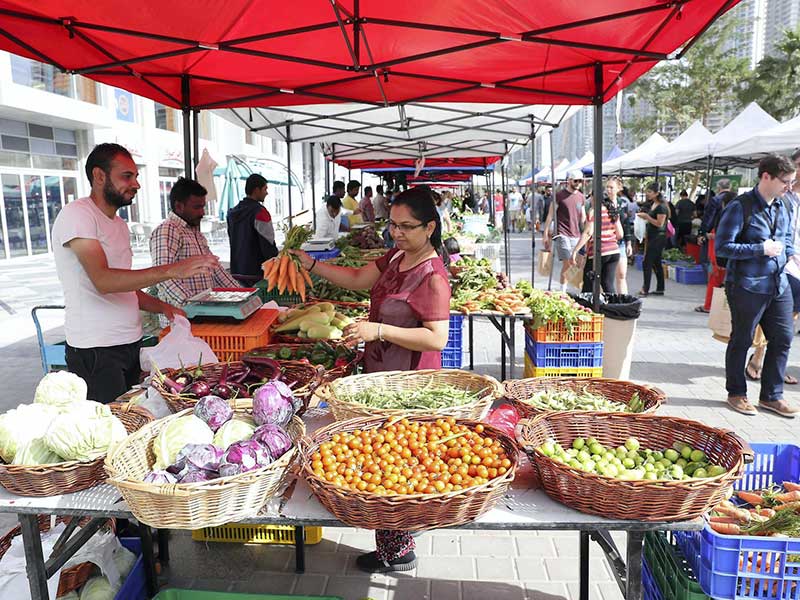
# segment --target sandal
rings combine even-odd
[[[705,308],[705,307],[701,305],[694,308],[695,312],[702,313],[709,313],[710,311],[706,309]]]
[[[784,377],[784,383],[790,385],[794,385],[798,384],[798,379],[790,374],[786,374]]]
[[[647,291],[641,290],[638,292],[638,296],[641,297],[646,297],[650,294]]]
[[[752,381],[759,381],[761,376],[761,369],[755,369],[752,365],[752,361],[754,357],[754,354],[751,354],[746,365],[745,371],[746,377]]]

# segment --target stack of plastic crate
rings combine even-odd
[[[536,329],[526,328],[525,363],[525,377],[602,377],[603,341],[603,315],[592,314],[590,320],[578,322],[570,331],[562,322],[548,323]]]
[[[463,323],[464,317],[461,315],[450,315],[448,342],[441,354],[442,368],[459,369],[462,367],[463,344]]]

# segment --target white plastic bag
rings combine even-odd
[[[190,323],[184,316],[176,316],[172,324],[170,332],[154,347],[141,349],[140,354],[141,369],[153,373],[155,365],[160,369],[172,369],[181,367],[181,363],[186,366],[198,364],[201,353],[203,364],[216,363],[218,359],[207,343],[203,340],[192,336]]]
[[[634,221],[634,235],[639,242],[641,242],[645,239],[646,231],[647,221],[637,216]]]

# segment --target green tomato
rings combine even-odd
[[[678,452],[673,449],[669,448],[671,449],[667,449],[664,453],[664,457],[670,461],[670,462],[674,463],[678,460],[679,456]]]
[[[708,469],[707,473],[709,477],[716,477],[726,473],[726,469],[719,465],[711,465]]]
[[[685,458],[679,458],[676,462],[676,464],[684,468],[687,466],[688,462]]]
[[[600,444],[596,442],[593,442],[589,447],[589,449],[592,455],[603,455],[605,452],[605,448]]]
[[[577,438],[573,441],[572,448],[576,449],[577,450],[582,450],[586,444],[586,442],[583,437],[582,439],[581,437]]]
[[[627,457],[635,460],[636,458],[640,458],[640,455],[638,451],[634,450],[629,450],[626,454]]]
[[[694,479],[695,478],[704,478],[708,477],[708,473],[705,468],[700,468],[696,469],[693,474]]]
[[[577,458],[583,462],[585,462],[589,460],[591,460],[592,456],[590,453],[585,450],[581,450],[578,454]]]
[[[588,460],[582,464],[585,471],[589,472],[593,472],[597,466],[595,462],[591,460]]]
[[[629,437],[625,443],[625,447],[630,451],[635,451],[640,448],[640,444],[637,438],[633,437]]]
[[[594,444],[596,444],[599,442],[593,437],[588,437],[586,440],[586,445],[590,446]]]
[[[553,444],[548,441],[539,448],[542,453],[546,456],[551,457],[555,454],[555,448]]]
[[[667,469],[672,466],[672,462],[667,458],[665,457],[658,461],[657,462],[658,465],[661,465],[662,469]]]
[[[681,449],[680,452],[681,456],[685,459],[690,460],[692,452],[692,449],[690,445],[684,444]]]
[[[700,450],[695,450],[691,452],[691,460],[694,462],[701,462],[705,461],[706,457],[705,453]]]
[[[656,469],[652,463],[647,463],[646,461],[643,466],[645,472],[655,472]]]
[[[567,464],[571,467],[578,470],[582,470],[582,463],[576,459],[571,459]]]
[[[669,472],[672,477],[676,479],[682,479],[684,475],[684,472],[682,467],[676,464],[669,468]]]
[[[608,465],[603,471],[603,475],[607,476],[608,477],[615,478],[619,475],[619,471],[616,466],[612,465]]]
[[[633,469],[636,465],[635,461],[634,460],[629,458],[625,458],[622,462],[623,466],[628,469]]]
[[[649,480],[654,481],[658,479],[658,477],[656,473],[652,471],[647,471],[649,472],[645,472],[644,477],[645,480]]]
[[[664,458],[664,454],[662,452],[658,451],[654,451],[652,455],[655,460],[658,461]]]
[[[603,454],[603,456],[606,460],[610,462],[616,458],[616,455],[612,452],[608,451]]]
[[[565,462],[563,458],[560,456],[553,456],[552,459],[558,463],[562,463],[563,464]]]
[[[637,455],[637,456],[633,458],[634,462],[637,466],[640,466],[644,464],[644,459],[640,456]]]
[[[573,448],[571,448],[566,451],[566,454],[570,457],[574,458],[578,456],[578,450]]]
[[[691,476],[696,470],[702,466],[700,463],[692,462],[690,462],[684,467],[684,471],[686,474]]]

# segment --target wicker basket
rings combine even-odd
[[[137,520],[155,528],[191,530],[217,526],[255,516],[268,498],[278,491],[297,454],[296,446],[270,465],[254,471],[201,483],[160,485],[144,483],[142,479],[150,471],[155,459],[152,442],[161,430],[173,420],[191,413],[191,408],[152,423],[130,436],[106,458],[105,467],[109,477],[108,482],[117,487]],[[298,439],[306,432],[302,420],[295,416],[286,429],[294,441]],[[246,414],[246,410],[237,407],[236,414]]]
[[[666,402],[666,394],[656,387],[641,385],[622,380],[598,378],[563,378],[532,378],[517,380],[510,380],[503,383],[506,398],[517,410],[522,418],[530,418],[546,412],[552,412],[537,408],[528,403],[527,399],[538,392],[567,390],[572,391],[584,391],[603,396],[609,400],[628,405],[634,393],[638,393],[641,400],[644,404],[643,413],[654,413],[662,403]]]
[[[468,419],[481,420],[488,410],[494,400],[502,395],[502,385],[492,377],[466,371],[442,369],[442,370],[401,371],[381,372],[351,376],[326,383],[317,388],[315,395],[320,402],[328,402],[337,421],[362,417],[375,417],[388,418],[398,416],[414,416],[430,414]],[[448,385],[473,392],[479,395],[475,401],[464,405],[436,410],[379,409],[358,403],[341,400],[340,397],[370,388],[380,388],[398,391],[415,390],[425,387],[434,387]]]
[[[367,417],[338,422],[317,430],[308,438],[304,438],[301,444],[303,473],[310,487],[320,501],[338,520],[352,527],[413,531],[460,525],[474,520],[487,511],[504,495],[515,474],[518,449],[512,440],[500,431],[484,424],[484,432],[500,441],[512,465],[504,475],[495,478],[484,484],[463,490],[440,494],[394,495],[380,495],[341,488],[315,475],[311,465],[311,456],[336,433],[377,428],[386,422],[386,417]],[[408,419],[414,422],[434,422],[438,416],[413,416]],[[458,420],[458,424],[475,425],[474,421]]]
[[[283,371],[281,380],[288,383],[297,382],[292,388],[295,396],[303,401],[303,410],[298,414],[302,414],[307,406],[310,398],[319,383],[321,372],[313,365],[299,361],[289,361],[277,360]],[[164,399],[170,410],[175,413],[194,407],[198,399],[186,397],[181,395],[172,393],[158,377],[153,377],[152,385]],[[242,362],[232,362],[228,363],[213,363],[201,366],[206,377],[218,380],[225,364],[230,368],[242,366]],[[179,370],[164,370],[164,375],[171,379],[178,374]]]
[[[611,518],[647,521],[672,521],[694,519],[725,499],[726,492],[741,475],[746,461],[752,460],[752,451],[747,444],[731,432],[715,429],[694,421],[672,417],[624,413],[578,412],[544,413],[533,419],[522,419],[517,426],[516,439],[531,459],[544,490],[552,498],[579,511]],[[671,447],[676,442],[686,443],[705,452],[710,462],[723,466],[727,471],[719,477],[681,481],[623,481],[577,470],[544,455],[538,448],[550,438],[568,448],[577,437],[594,437],[604,446],[613,447],[623,444],[628,437],[637,437],[642,447],[660,450]]]
[[[96,565],[90,562],[85,562],[61,570],[58,585],[56,597],[60,597],[81,587],[92,575],[95,571]],[[10,548],[15,537],[21,535],[22,531],[21,526],[16,526],[0,538],[0,561]],[[45,533],[51,529],[51,520],[50,515],[38,515],[39,533]],[[61,516],[56,519],[56,523],[68,522],[72,517]],[[114,519],[109,519],[109,527],[114,528]],[[81,526],[90,520],[86,518],[81,521]]]
[[[276,333],[275,329],[281,324],[277,322],[273,325],[271,332],[271,342],[283,344],[312,344],[321,341],[332,343],[346,343],[343,339],[337,340],[316,339],[304,338],[282,333]],[[342,309],[364,309],[369,310],[369,302],[357,303],[359,302],[343,302],[314,298],[303,304],[296,305],[291,308],[296,308],[307,307],[314,304],[325,302],[333,305],[337,310]],[[354,321],[368,320],[368,313],[365,317],[354,318]]]
[[[11,465],[0,462],[0,484],[10,492],[23,496],[39,497],[52,496],[76,492],[93,486],[104,481],[106,476],[103,466],[105,455],[90,461],[71,461],[41,465]],[[111,403],[109,406],[113,414],[118,417],[129,433],[133,433],[154,419],[147,409],[125,403]]]
[[[344,365],[323,371],[321,378],[323,382],[329,381],[343,377],[349,376],[353,374],[363,358],[363,353],[359,351],[355,351],[354,359]],[[295,352],[298,348],[308,347],[308,344],[284,343],[277,343],[252,349],[245,354],[245,357],[250,354],[270,352],[268,351],[276,352],[282,348],[288,348]],[[345,344],[339,344],[335,342],[325,342],[334,347]],[[319,365],[313,365],[312,366],[319,367]]]

